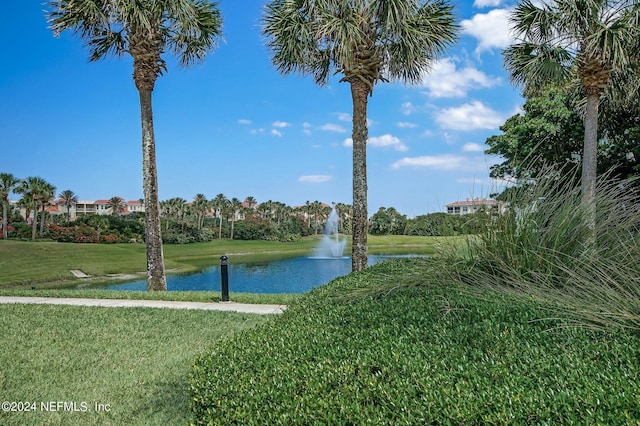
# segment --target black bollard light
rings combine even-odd
[[[228,272],[228,257],[224,255],[220,257],[221,263],[221,282],[222,302],[229,302],[229,295]]]

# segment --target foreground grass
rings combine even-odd
[[[483,296],[465,286],[435,281],[432,260],[404,260],[377,265],[363,272],[343,277],[316,289],[271,322],[211,346],[196,362],[191,376],[192,408],[195,423],[224,424],[505,424],[636,424],[640,421],[640,347],[638,337],[626,331],[597,332],[587,328],[573,327],[558,319],[549,319],[552,307],[526,297],[486,290]]]
[[[146,268],[145,246],[141,244],[80,244],[39,241],[0,241],[0,288],[53,288],[74,285],[79,282],[69,270],[78,269],[93,277],[92,282],[122,281],[120,274],[140,274],[143,279]],[[219,240],[206,243],[164,246],[165,266],[169,273],[192,272],[219,263],[219,258],[222,254],[229,256],[231,262],[265,261],[307,255],[311,253],[321,237],[314,236],[291,242]],[[380,237],[370,236],[370,254],[434,254],[442,241],[451,241],[441,238],[397,236]]]
[[[0,412],[0,425],[176,425],[185,423],[189,415],[189,400],[187,378],[194,355],[206,346],[271,319],[267,316],[220,312],[133,308],[104,308],[34,305],[0,305],[0,366],[0,395],[3,401],[36,402],[36,412]],[[49,401],[75,403],[77,411],[44,412],[40,403]],[[96,412],[95,403],[109,405],[109,411]],[[87,411],[82,411],[82,403],[86,403]]]

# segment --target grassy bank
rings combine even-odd
[[[53,288],[77,284],[78,280],[70,271],[79,270],[93,277],[92,281],[113,281],[122,280],[122,274],[127,275],[137,274],[143,278],[146,267],[145,245],[139,244],[79,244],[35,241],[0,241],[0,288],[30,288],[35,285],[39,288]],[[165,265],[168,272],[187,272],[196,271],[219,262],[219,258],[222,254],[229,256],[231,262],[258,261],[308,255],[318,243],[320,236],[312,236],[296,242],[250,241],[225,240],[181,245],[164,245]],[[375,254],[400,254],[404,253],[433,254],[442,238],[396,236],[380,237],[370,236],[370,253]]]
[[[271,319],[267,316],[220,312],[133,308],[102,308],[35,305],[0,305],[0,327],[3,331],[0,335],[0,393],[3,401],[36,402],[35,411],[25,412],[0,412],[0,425],[176,425],[185,423],[189,415],[189,401],[187,377],[194,355],[206,346]],[[63,406],[56,412],[44,412],[41,403],[49,401],[75,403],[76,412],[64,411]],[[95,403],[103,404],[101,412],[96,412]],[[82,403],[86,404],[87,410],[82,412]]]
[[[566,322],[551,318],[553,307],[528,297],[487,290],[480,296],[466,286],[436,281],[432,261],[402,259],[372,267],[361,273],[348,275],[308,293],[280,317],[227,341],[215,343],[196,361],[191,379],[193,421],[202,424],[288,425],[331,424],[634,424],[640,421],[640,347],[637,336],[627,331],[598,332],[582,327],[568,327]],[[371,291],[377,287],[387,289],[383,292]]]

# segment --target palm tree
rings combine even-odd
[[[9,173],[0,173],[0,194],[2,202],[2,224],[3,238],[7,240],[8,215],[9,207],[10,207],[8,198],[9,194],[13,192],[20,182],[15,176]]]
[[[121,197],[115,196],[109,199],[107,204],[107,208],[112,210],[111,211],[111,215],[116,216],[120,213],[124,212],[126,208],[124,201]]]
[[[612,73],[623,71],[628,67],[633,56],[637,54],[640,18],[640,6],[636,0],[551,0],[541,1],[524,0],[513,9],[510,19],[519,41],[504,51],[505,64],[513,82],[524,87],[526,92],[532,93],[550,82],[565,81],[577,77],[586,101],[584,120],[584,133],[581,180],[583,203],[586,212],[585,223],[591,228],[595,227],[595,198],[597,159],[599,106],[600,97],[610,84]]]
[[[161,236],[155,144],[152,107],[152,94],[157,78],[166,72],[166,63],[162,56],[166,49],[178,56],[180,64],[186,66],[204,59],[208,51],[214,48],[221,34],[221,16],[216,4],[205,0],[53,0],[48,3],[53,10],[49,13],[49,21],[56,36],[68,29],[76,33],[87,45],[90,51],[90,59],[94,61],[110,55],[120,56],[127,52],[133,59],[133,79],[139,94],[142,126],[143,190],[145,202],[145,226],[147,254],[147,290],[167,290]]]
[[[27,222],[31,214],[32,208],[33,210],[33,201],[30,199],[26,198],[23,196],[17,201],[16,205],[20,210],[24,210],[24,218],[25,222]]]
[[[70,209],[71,205],[76,203],[78,202],[78,198],[76,194],[72,191],[70,190],[65,190],[61,192],[58,196],[64,203],[67,209],[67,216],[70,217]]]
[[[234,233],[234,225],[235,221],[238,217],[242,211],[243,207],[243,206],[242,202],[238,199],[234,197],[235,198],[232,198],[230,202],[231,220],[231,228],[230,239],[234,240],[233,239]]]
[[[273,0],[267,5],[263,23],[263,31],[272,54],[272,61],[279,71],[285,74],[296,72],[312,76],[317,84],[322,85],[329,83],[332,70],[342,75],[341,82],[349,82],[353,106],[353,220],[352,270],[357,271],[367,267],[367,241],[368,225],[367,202],[366,145],[368,136],[367,121],[367,103],[376,83],[397,80],[412,83],[419,82],[432,63],[454,41],[457,29],[452,12],[453,8],[444,0]]]
[[[257,204],[257,200],[252,196],[247,196],[244,201],[244,204],[245,202],[247,208],[252,209],[252,210],[256,208]]]
[[[335,207],[338,213],[341,232],[345,234],[351,234],[351,206],[343,203],[336,203]]]
[[[38,203],[40,202],[42,195],[45,191],[48,184],[45,180],[39,177],[28,177],[21,181],[14,191],[15,192],[23,195],[24,203],[33,211],[32,230],[32,240],[35,240],[36,234],[38,214]]]
[[[56,188],[48,182],[46,182],[42,185],[39,200],[42,210],[41,215],[40,232],[39,234],[40,238],[44,238],[44,234],[46,215],[46,208],[50,203],[54,196]]]
[[[257,212],[260,219],[265,220],[269,217],[271,210],[271,201],[261,203],[257,208],[256,211]]]
[[[225,209],[229,201],[224,194],[220,193],[215,196],[211,203],[219,218],[219,239],[221,239],[222,225],[223,213],[223,209]]]
[[[319,201],[315,200],[317,201],[312,202],[310,206],[311,211],[313,214],[315,222],[315,226],[314,227],[316,236],[320,227],[319,222],[319,220],[323,210],[323,204]]]
[[[204,218],[206,214],[208,207],[208,200],[204,194],[199,193],[194,196],[193,207],[196,216],[197,228],[199,230],[201,230],[203,226]]]

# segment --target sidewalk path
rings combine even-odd
[[[243,313],[262,314],[280,314],[286,309],[286,305],[256,304],[247,304],[231,302],[197,302],[175,301],[147,300],[113,299],[92,299],[70,298],[30,297],[22,297],[0,296],[0,303],[5,304],[15,303],[24,304],[47,304],[81,306],[118,307],[140,307],[159,308],[182,309],[216,310],[221,311],[231,311]]]

